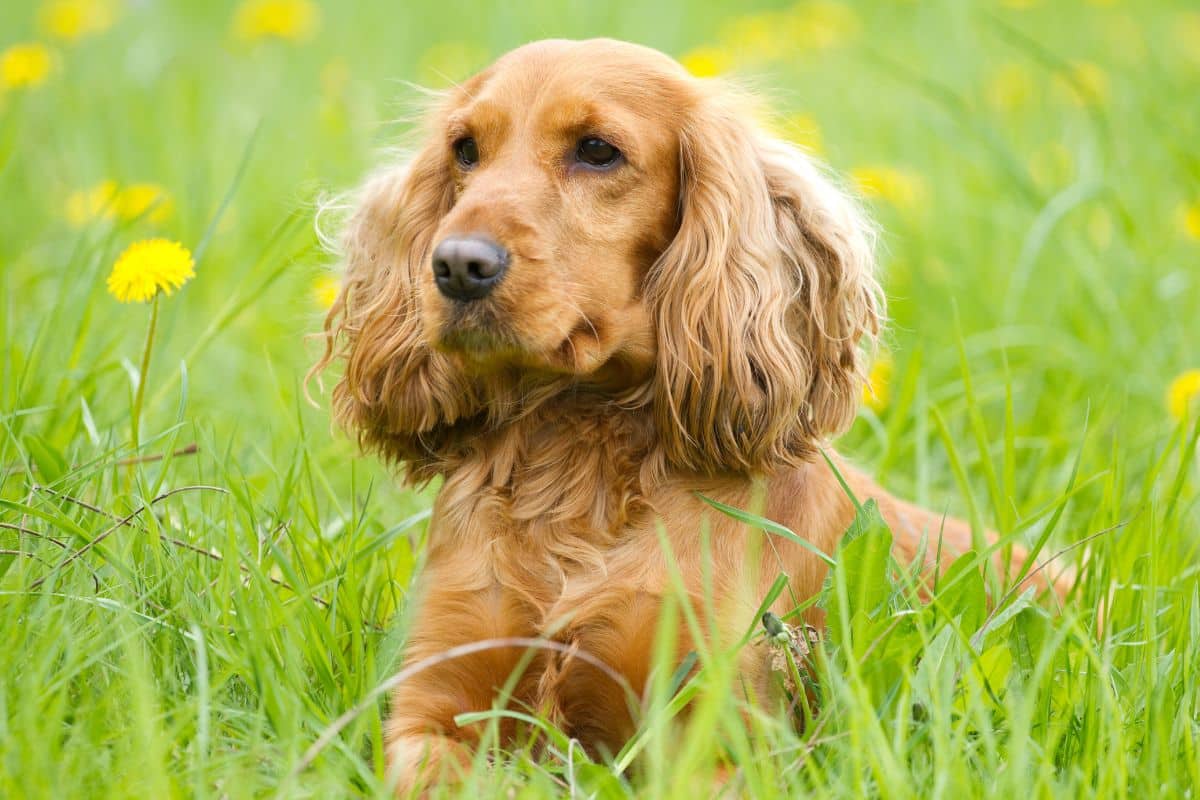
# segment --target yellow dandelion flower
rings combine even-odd
[[[1072,64],[1068,74],[1057,76],[1056,81],[1060,93],[1070,102],[1079,106],[1101,105],[1107,100],[1109,93],[1109,81],[1107,73],[1096,63],[1080,61]]]
[[[1001,0],[1001,6],[1009,9],[1020,10],[1024,10],[1036,7],[1041,4],[1041,0]]]
[[[880,165],[859,167],[851,170],[851,176],[861,194],[866,197],[880,199],[888,202],[900,209],[913,209],[922,200],[925,193],[924,183],[919,175],[911,171],[889,166]]]
[[[65,205],[65,215],[68,222],[75,227],[82,227],[92,222],[113,217],[115,213],[115,205],[118,192],[118,184],[112,180],[105,180],[89,188],[75,190],[68,195]]]
[[[781,121],[779,133],[788,140],[815,154],[823,154],[824,150],[822,132],[820,126],[812,115],[800,111],[789,115]]]
[[[179,243],[159,238],[136,242],[128,247],[118,258],[107,280],[107,289],[112,296],[122,303],[147,302],[154,298],[160,291],[168,295],[185,284],[194,274],[194,263],[190,252]]]
[[[1200,406],[1200,369],[1189,369],[1177,376],[1169,385],[1166,392],[1166,403],[1171,416],[1178,421],[1184,420],[1190,411]]]
[[[106,31],[112,25],[116,15],[115,3],[104,0],[52,0],[42,4],[38,14],[39,27],[46,34],[64,41],[71,42]]]
[[[997,110],[1006,111],[1014,111],[1027,105],[1035,95],[1037,84],[1028,67],[1020,63],[1002,64],[987,82],[984,92],[988,104]]]
[[[234,30],[239,37],[249,42],[273,38],[295,42],[307,40],[314,35],[320,24],[320,9],[310,0],[247,0],[235,11]]]
[[[1179,14],[1173,26],[1176,42],[1185,57],[1200,64],[1200,11],[1190,11]]]
[[[46,45],[36,42],[14,44],[0,54],[0,88],[19,89],[36,87],[47,80],[53,68],[53,56],[51,51]]]
[[[312,288],[312,295],[314,300],[320,308],[329,309],[335,301],[341,289],[341,282],[333,275],[326,274],[318,277],[314,282]]]
[[[1178,210],[1178,216],[1183,233],[1188,237],[1193,239],[1200,240],[1200,201],[1180,206]]]
[[[728,71],[732,66],[733,59],[730,53],[725,49],[709,46],[703,46],[691,50],[680,57],[679,62],[696,78],[710,78],[718,76]]]
[[[894,363],[889,353],[881,353],[872,365],[862,392],[862,403],[876,413],[880,413],[888,407],[891,397],[891,381],[894,370]]]
[[[450,41],[436,44],[423,53],[417,64],[417,74],[420,82],[429,86],[445,86],[465,79],[479,69],[488,59],[487,51],[475,45],[466,42]]]
[[[787,29],[790,39],[803,47],[819,49],[834,47],[844,43],[858,33],[861,23],[857,14],[849,5],[831,0],[809,0],[798,4],[790,11]]]
[[[114,205],[117,216],[124,220],[132,220],[144,217],[153,223],[161,223],[169,217],[173,209],[173,203],[168,193],[160,186],[150,183],[136,183],[122,188],[117,195]]]
[[[1043,188],[1050,188],[1063,185],[1073,179],[1075,171],[1074,158],[1070,150],[1058,142],[1052,142],[1040,148],[1031,155],[1029,162],[1029,172],[1036,183]]]
[[[723,49],[731,52],[737,60],[752,63],[776,59],[784,54],[785,48],[793,44],[783,24],[784,20],[780,15],[768,12],[732,18],[722,26],[720,37]]]
[[[1112,217],[1105,208],[1094,208],[1087,218],[1087,233],[1090,240],[1099,250],[1106,250],[1111,244],[1113,236],[1113,226]]]

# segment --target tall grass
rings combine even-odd
[[[787,714],[748,706],[734,691],[736,647],[699,651],[694,678],[664,657],[657,666],[640,733],[614,760],[595,762],[535,717],[536,740],[507,754],[486,747],[459,791],[479,796],[882,796],[893,797],[1188,796],[1200,778],[1200,608],[1196,420],[1173,420],[1162,399],[1170,379],[1200,362],[1200,245],[1186,223],[1200,184],[1200,20],[1187,3],[806,3],[826,21],[780,42],[779,6],[727,4],[326,4],[313,39],[246,42],[231,34],[232,3],[127,3],[108,31],[68,44],[39,31],[31,4],[0,4],[0,52],[16,41],[50,41],[55,65],[44,84],[0,92],[0,747],[0,797],[388,796],[381,744],[385,700],[372,694],[400,669],[409,589],[419,558],[431,495],[404,491],[303,399],[302,375],[315,356],[303,337],[321,324],[315,285],[327,266],[310,223],[319,194],[348,187],[406,132],[407,80],[438,82],[533,37],[607,35],[641,41],[679,55],[707,45],[771,97],[780,130],[813,143],[836,169],[859,176],[885,231],[881,262],[891,302],[891,377],[839,447],[899,494],[977,521],[1082,569],[1079,586],[1060,609],[992,584],[973,555],[954,564],[926,603],[886,555],[888,532],[867,517],[842,547],[823,596],[832,624],[803,668],[817,676],[817,715],[799,730]],[[162,304],[136,451],[129,425],[148,308],[117,305],[102,284],[117,254],[131,241],[155,235],[181,240],[197,255],[196,279]],[[170,195],[169,214],[100,215],[78,227],[68,219],[70,195],[103,182],[160,184]],[[682,624],[704,629],[706,609],[686,609]],[[743,647],[774,647],[756,625]],[[493,726],[495,712],[462,722]],[[679,631],[662,630],[663,654]]]

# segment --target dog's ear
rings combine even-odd
[[[873,275],[873,233],[856,204],[832,183],[802,151],[760,133],[739,105],[715,95],[703,98],[685,120],[681,135],[682,182],[679,232],[649,274],[648,296],[657,316],[658,354],[655,394],[656,420],[667,457],[676,465],[703,473],[763,471],[808,460],[823,439],[843,431],[854,419],[861,392],[863,367],[860,343],[878,334],[883,302]]]
[[[444,155],[432,144],[404,166],[388,168],[371,177],[360,190],[339,243],[344,266],[343,286],[324,323],[328,351],[315,370],[339,358],[344,361],[344,373],[333,392],[334,417],[342,425],[357,432],[361,445],[394,461],[405,461],[411,477],[422,478],[451,428],[476,413],[480,406],[473,387],[450,357],[431,348],[424,337],[417,288],[420,271],[428,269],[435,228],[453,203],[453,183]]]

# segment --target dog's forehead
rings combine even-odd
[[[620,107],[635,113],[661,117],[665,103],[669,109],[686,93],[689,77],[680,65],[660,52],[644,47],[614,40],[594,39],[585,41],[545,40],[526,45],[504,55],[465,87],[464,105],[468,107],[518,109],[524,114],[549,109],[565,112],[573,106],[584,112],[594,112],[603,107]]]

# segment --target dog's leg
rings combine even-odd
[[[513,678],[512,699],[516,702],[531,703],[542,667],[539,653],[521,670],[529,655],[523,648],[497,647],[453,658],[445,654],[453,647],[489,639],[534,635],[530,609],[518,597],[496,585],[481,588],[464,584],[463,573],[451,564],[431,564],[423,577],[424,592],[406,648],[405,663],[411,665],[426,662],[432,665],[395,688],[387,731],[388,772],[396,777],[398,794],[405,795],[440,779],[454,780],[470,763],[484,725],[457,726],[454,718],[461,713],[489,710],[504,686]],[[500,737],[504,742],[515,736],[515,726],[506,720],[500,724]]]

